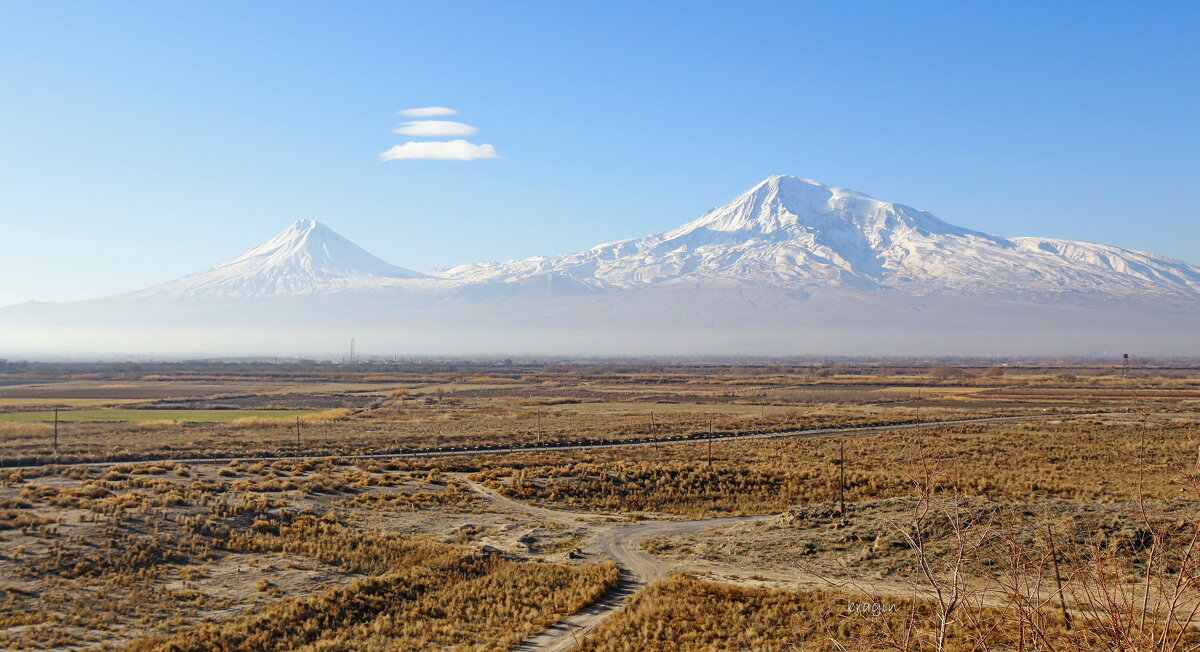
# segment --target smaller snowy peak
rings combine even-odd
[[[423,274],[389,264],[356,245],[323,224],[314,220],[303,219],[296,222],[270,240],[232,260],[221,264],[215,269],[243,267],[254,269],[279,268],[314,277],[338,277],[371,276],[390,278],[422,278]]]
[[[172,296],[178,298],[242,298],[296,295],[351,288],[357,286],[367,287],[392,279],[417,279],[430,278],[421,273],[393,265],[371,254],[326,226],[314,220],[301,219],[263,244],[215,267],[136,293],[132,296]]]

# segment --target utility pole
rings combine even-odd
[[[1129,369],[1129,354],[1125,353],[1123,356],[1122,379],[1128,378],[1127,377]]]
[[[301,450],[300,449],[301,443],[301,432],[300,417],[297,415],[295,424],[296,434],[296,441],[297,451]]]
[[[713,421],[713,417],[710,415],[708,419],[708,467],[711,468],[712,464],[712,447],[714,432]]]
[[[540,446],[542,439],[542,430],[541,411],[540,409],[536,411],[537,419],[537,441]]]
[[[840,445],[839,456],[839,494],[838,498],[839,502],[839,514],[844,516],[845,512],[844,501],[844,493],[845,483],[844,479],[845,463],[845,456],[844,439],[838,441]]]
[[[57,457],[59,450],[59,412],[56,408],[54,411],[54,453]]]
[[[1063,593],[1062,580],[1057,555],[1054,544],[1053,534],[1048,523],[1046,524],[1047,542],[1052,558],[1061,612],[1064,619],[1065,627],[1067,631],[1071,630],[1072,623],[1070,614],[1065,603],[1065,598]]]

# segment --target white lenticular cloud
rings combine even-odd
[[[454,160],[467,161],[479,159],[500,158],[491,144],[483,144],[477,145],[461,139],[448,141],[412,141],[399,145],[394,146],[380,154],[380,159],[384,161],[399,160]]]
[[[400,115],[412,117],[431,117],[455,115],[459,112],[453,108],[436,106],[421,107],[405,109],[399,112]]]
[[[430,137],[471,135],[478,132],[478,127],[456,121],[436,120],[422,120],[407,122],[400,127],[394,130],[395,133],[412,136]]]

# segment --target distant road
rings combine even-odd
[[[0,467],[9,469],[34,468],[50,465],[77,466],[107,466],[123,463],[149,463],[224,464],[236,462],[304,460],[338,460],[387,459],[489,454],[502,454],[646,446],[664,444],[755,439],[798,438],[906,430],[937,426],[1005,422],[1040,419],[1096,417],[1100,414],[1037,414],[888,424],[865,426],[836,427],[770,432],[726,433],[682,435],[658,438],[633,438],[617,440],[590,439],[504,445],[455,446],[413,449],[390,452],[343,455],[336,454],[175,458],[147,456],[122,456],[102,461],[58,462],[51,456],[13,460],[0,460]]]

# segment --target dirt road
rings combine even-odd
[[[767,516],[748,516],[701,519],[684,521],[652,521],[609,526],[600,533],[599,545],[604,554],[613,559],[622,571],[616,586],[595,602],[519,645],[516,650],[557,652],[571,649],[576,646],[581,638],[623,606],[633,594],[649,583],[667,577],[674,566],[670,562],[653,557],[640,548],[641,542],[649,537],[682,533],[718,527],[744,521],[765,518]]]
[[[609,440],[586,442],[560,441],[509,446],[495,445],[472,446],[342,455],[327,454],[225,457],[205,457],[123,456],[105,461],[61,461],[53,455],[12,460],[0,459],[0,468],[11,469],[34,468],[50,465],[92,467],[105,467],[123,463],[150,463],[223,464],[238,462],[305,460],[352,460],[509,454],[611,448],[638,447],[670,444],[753,439],[804,438],[861,434],[916,429],[939,426],[1005,422],[1059,418],[1094,418],[1100,414],[1061,415],[1057,414],[1036,414],[899,423],[868,426],[823,428],[770,432],[753,432],[716,434],[712,436],[695,435],[632,440]]]
[[[515,501],[469,479],[466,474],[450,474],[470,489],[501,508],[519,511],[545,519],[572,524],[586,524],[597,536],[596,547],[618,565],[621,572],[617,584],[596,601],[520,644],[514,649],[525,651],[562,651],[571,649],[577,645],[581,637],[604,621],[627,602],[630,597],[648,583],[667,577],[674,567],[673,562],[653,557],[640,548],[641,542],[650,537],[685,533],[765,518],[770,515],[708,518],[704,519],[618,523],[598,522],[595,514],[553,510]]]

